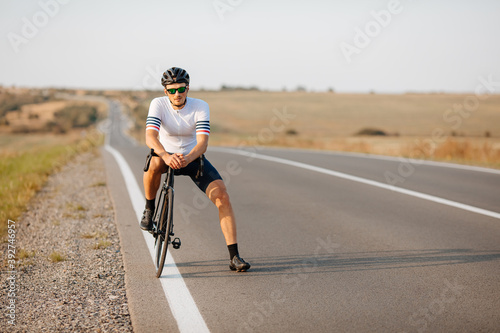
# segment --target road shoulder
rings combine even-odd
[[[156,330],[174,332],[178,331],[176,322],[171,312],[163,290],[159,281],[155,276],[154,266],[150,254],[146,245],[132,206],[123,177],[119,171],[119,166],[111,154],[102,149],[106,167],[107,181],[115,212],[116,222],[120,239],[125,271],[125,282],[130,314],[134,332],[151,332]]]

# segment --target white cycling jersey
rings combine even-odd
[[[188,97],[184,106],[181,110],[174,110],[168,97],[164,96],[152,100],[150,106],[146,124],[146,130],[155,130],[159,132],[159,140],[167,152],[187,154],[196,146],[197,142],[196,135],[210,135],[210,127],[209,120],[210,116],[208,103],[202,100]]]

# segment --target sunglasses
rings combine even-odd
[[[166,89],[169,94],[174,95],[176,92],[177,91],[180,93],[184,93],[187,89],[187,87],[180,87],[178,88]]]

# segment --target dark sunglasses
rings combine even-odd
[[[177,90],[180,93],[184,93],[186,91],[187,87],[180,87],[178,88],[166,89],[168,93],[173,95],[174,94],[175,94]]]

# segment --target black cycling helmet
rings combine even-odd
[[[164,87],[169,84],[178,83],[185,83],[189,86],[190,79],[189,75],[184,69],[177,67],[172,67],[164,72],[163,75],[161,82]]]

